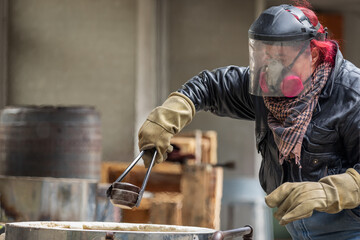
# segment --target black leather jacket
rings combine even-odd
[[[360,69],[345,59],[338,49],[335,64],[329,79],[320,96],[319,101],[305,135],[302,146],[301,159],[301,169],[296,164],[285,161],[284,165],[279,164],[277,147],[274,141],[273,135],[267,124],[268,111],[264,104],[262,97],[253,96],[248,93],[249,73],[249,67],[228,66],[211,71],[204,71],[191,79],[178,90],[192,100],[197,111],[202,110],[209,111],[217,115],[256,121],[256,140],[257,148],[262,156],[262,162],[259,174],[260,183],[265,192],[269,193],[286,181],[292,182],[297,181],[317,181],[324,176],[342,173],[348,168],[354,168],[360,173]]]

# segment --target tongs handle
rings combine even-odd
[[[141,151],[137,157],[135,159],[125,170],[114,182],[119,182],[123,180],[123,179],[133,167],[134,167],[144,154],[145,151]]]
[[[139,206],[144,192],[147,184],[150,173],[155,162],[156,157],[157,153],[157,150],[155,150],[152,160],[149,167],[147,171],[141,188],[139,194],[136,204],[136,208],[137,207]]]

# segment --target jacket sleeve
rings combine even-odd
[[[350,163],[353,167],[355,169],[360,173],[360,102],[358,102],[358,103],[353,109],[352,114],[347,116],[348,122],[347,120],[348,123],[345,127],[344,135],[343,136],[344,142],[344,146],[346,151],[347,159],[349,159]]]
[[[212,71],[203,71],[198,75],[192,78],[181,87],[178,91],[191,99],[194,104],[197,111],[203,110],[205,111],[209,111],[219,116],[224,116],[241,119],[254,120],[255,116],[253,103],[251,95],[248,93],[249,75],[249,67],[226,66],[228,67],[219,68]]]

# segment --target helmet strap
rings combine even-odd
[[[305,42],[302,47],[298,54],[297,55],[292,62],[292,63],[287,66],[284,70],[290,71],[293,66],[294,65],[296,61],[305,50],[307,48],[307,44],[309,43]]]

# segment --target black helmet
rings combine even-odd
[[[309,40],[314,38],[317,40],[325,40],[326,36],[326,33],[318,33],[318,29],[320,28],[320,23],[314,27],[309,20],[304,14],[301,10],[291,5],[281,5],[272,7],[264,11],[251,26],[248,32],[249,38],[257,40],[270,41],[288,41]]]

